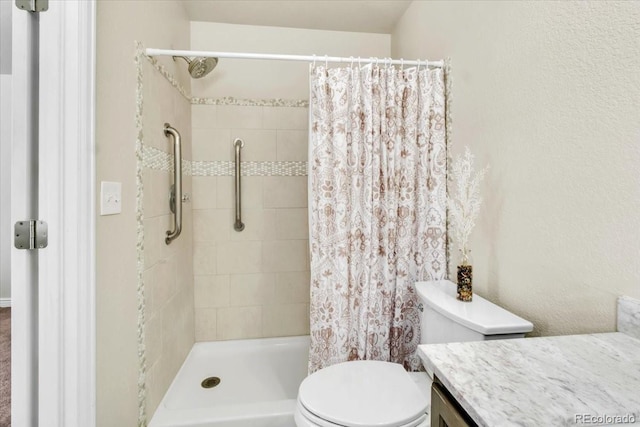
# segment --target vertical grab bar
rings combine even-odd
[[[171,190],[171,197],[170,202],[171,210],[174,214],[174,231],[166,231],[165,243],[168,245],[180,235],[182,227],[182,155],[181,138],[179,133],[175,128],[171,127],[169,123],[165,123],[164,128],[164,133],[167,137],[172,136],[174,143],[174,184]]]
[[[241,150],[244,145],[243,139],[238,138],[234,140],[235,156],[235,207],[236,213],[235,217],[234,230],[240,232],[244,230],[245,226],[241,219]]]

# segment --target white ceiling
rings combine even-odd
[[[290,27],[297,28],[344,31],[378,33],[391,34],[396,23],[412,1],[398,0],[186,0],[184,3],[190,20],[264,26]]]

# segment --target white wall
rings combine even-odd
[[[11,207],[11,131],[12,127],[11,110],[11,90],[12,84],[11,71],[12,57],[11,52],[12,28],[11,15],[13,2],[0,1],[0,128],[3,132],[0,132],[0,306],[10,305],[11,293],[11,264],[10,255],[12,246],[12,229],[10,221]]]
[[[621,294],[640,297],[640,102],[640,2],[428,2],[416,1],[409,7],[392,35],[392,53],[397,57],[453,58],[453,154],[469,144],[481,164],[492,165],[483,189],[484,203],[472,241],[475,291],[533,321],[536,334],[549,335],[615,330],[615,298]]]

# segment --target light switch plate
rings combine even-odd
[[[111,182],[101,181],[101,198],[100,215],[112,215],[121,213],[122,209],[122,198],[121,194],[122,190],[122,184],[119,182]]]

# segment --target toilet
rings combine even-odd
[[[368,360],[339,363],[320,370],[305,378],[299,388],[294,418],[297,427],[429,427],[429,415],[432,373],[407,373],[400,364]],[[520,338],[533,329],[532,323],[474,294],[473,302],[461,302],[456,299],[456,284],[447,280],[416,282],[421,313],[421,344],[426,344]]]

